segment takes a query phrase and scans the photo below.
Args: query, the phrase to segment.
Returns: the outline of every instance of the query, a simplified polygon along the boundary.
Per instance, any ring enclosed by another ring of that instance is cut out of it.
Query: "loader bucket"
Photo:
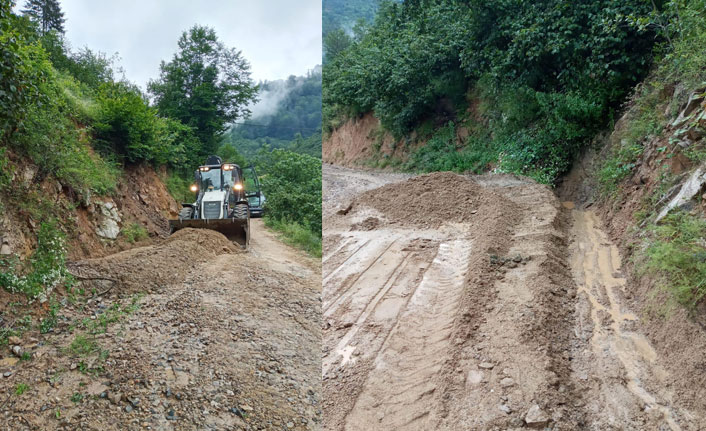
[[[240,219],[230,218],[228,219],[201,219],[179,220],[169,220],[171,233],[184,228],[192,228],[209,229],[217,231],[225,235],[228,239],[236,242],[244,248],[248,247],[250,236],[250,222],[249,218],[245,219]]]

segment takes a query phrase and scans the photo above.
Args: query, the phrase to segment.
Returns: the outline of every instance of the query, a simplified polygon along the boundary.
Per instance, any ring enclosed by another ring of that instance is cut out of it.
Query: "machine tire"
[[[249,214],[249,209],[247,204],[236,204],[233,211],[233,216],[237,219],[247,219]]]
[[[180,211],[179,216],[179,220],[189,220],[193,218],[193,214],[194,210],[193,207],[183,207]]]

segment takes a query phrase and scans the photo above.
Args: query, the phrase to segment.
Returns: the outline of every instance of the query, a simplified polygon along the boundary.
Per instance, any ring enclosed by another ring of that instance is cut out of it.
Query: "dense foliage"
[[[162,116],[174,118],[193,128],[197,137],[202,144],[200,155],[206,157],[217,150],[222,133],[226,131],[229,123],[249,115],[248,103],[256,98],[257,88],[250,79],[250,65],[235,48],[226,48],[218,39],[214,29],[196,25],[182,35],[178,43],[179,49],[170,62],[162,62],[160,79],[150,82],[149,91],[154,96],[157,109]]]
[[[322,195],[321,160],[304,154],[299,154],[280,149],[269,152],[261,152],[258,162],[260,170],[264,174],[261,180],[263,189],[267,198],[266,209],[273,218],[298,223],[321,237],[321,217],[322,213],[321,204]]]
[[[493,133],[484,136],[484,146],[503,156],[500,161],[501,169],[531,175],[544,182],[550,182],[567,169],[577,150],[604,126],[627,93],[648,71],[656,34],[653,5],[637,0],[621,2],[610,0],[569,2],[562,0],[528,2],[517,0],[486,1],[414,0],[398,4],[390,2],[383,4],[372,26],[327,64],[324,73],[324,123],[327,130],[338,125],[337,118],[373,111],[385,128],[398,137],[408,134],[428,118],[463,122],[469,98],[482,103],[482,117],[471,121],[483,121]]]

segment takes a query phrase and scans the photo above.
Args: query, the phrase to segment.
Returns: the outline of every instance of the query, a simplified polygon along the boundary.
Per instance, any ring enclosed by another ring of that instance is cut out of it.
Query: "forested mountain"
[[[330,31],[341,28],[349,33],[358,20],[363,20],[366,22],[372,22],[379,6],[380,0],[323,0],[323,6],[322,27],[324,38]]]
[[[322,82],[321,67],[317,66],[305,76],[291,76],[287,79],[260,83],[259,101],[250,107],[253,112],[252,117],[233,126],[226,137],[225,143],[233,146],[244,156],[253,158],[261,148],[283,148],[321,158],[321,94]]]

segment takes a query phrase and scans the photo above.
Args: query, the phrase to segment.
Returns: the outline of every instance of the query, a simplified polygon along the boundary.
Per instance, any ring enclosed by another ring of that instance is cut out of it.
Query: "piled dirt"
[[[133,271],[131,277],[156,277],[165,288],[141,295],[122,295],[128,289],[116,288],[101,297],[78,296],[59,310],[58,322],[47,335],[32,329],[9,341],[31,355],[21,362],[6,346],[0,354],[0,390],[4,395],[0,428],[18,430],[196,430],[319,430],[321,421],[320,302],[321,277],[318,262],[285,245],[264,229],[260,220],[254,220],[250,251],[237,253],[213,231],[181,231],[165,244],[118,254],[111,265],[110,257],[90,262],[87,268],[100,261],[106,270]],[[187,274],[185,260],[173,260],[172,251],[196,260]],[[148,273],[153,264],[159,270]]]
[[[570,381],[570,356],[573,310],[571,275],[565,262],[566,242],[560,207],[549,189],[522,178],[505,176],[473,179],[447,173],[437,173],[364,191],[350,201],[332,198],[326,206],[346,210],[326,211],[323,272],[324,356],[324,428],[328,430],[391,429],[424,430],[508,429],[552,424],[571,429],[579,429],[583,414],[572,407],[581,394]],[[336,197],[354,196],[360,177],[367,175],[370,183],[395,180],[382,174],[354,172],[350,182],[340,180],[346,173],[333,167],[334,180],[343,187],[336,190]],[[324,190],[331,189],[328,176],[331,169],[324,168]]]
[[[470,178],[448,172],[441,172],[416,177],[404,182],[385,185],[377,189],[365,192],[354,200],[354,206],[368,206],[382,213],[390,222],[404,226],[412,226],[424,228],[436,228],[442,224],[451,222],[462,223],[478,222],[478,218],[486,220],[502,220],[518,212],[517,206],[506,198],[482,186]]]
[[[186,228],[178,231],[162,242],[156,245],[136,248],[104,257],[69,264],[70,272],[80,280],[92,281],[101,286],[99,291],[117,284],[122,293],[158,290],[168,285],[182,281],[194,268],[203,263],[215,259],[218,255],[237,253],[241,252],[241,248],[235,245],[220,233],[211,230]]]

